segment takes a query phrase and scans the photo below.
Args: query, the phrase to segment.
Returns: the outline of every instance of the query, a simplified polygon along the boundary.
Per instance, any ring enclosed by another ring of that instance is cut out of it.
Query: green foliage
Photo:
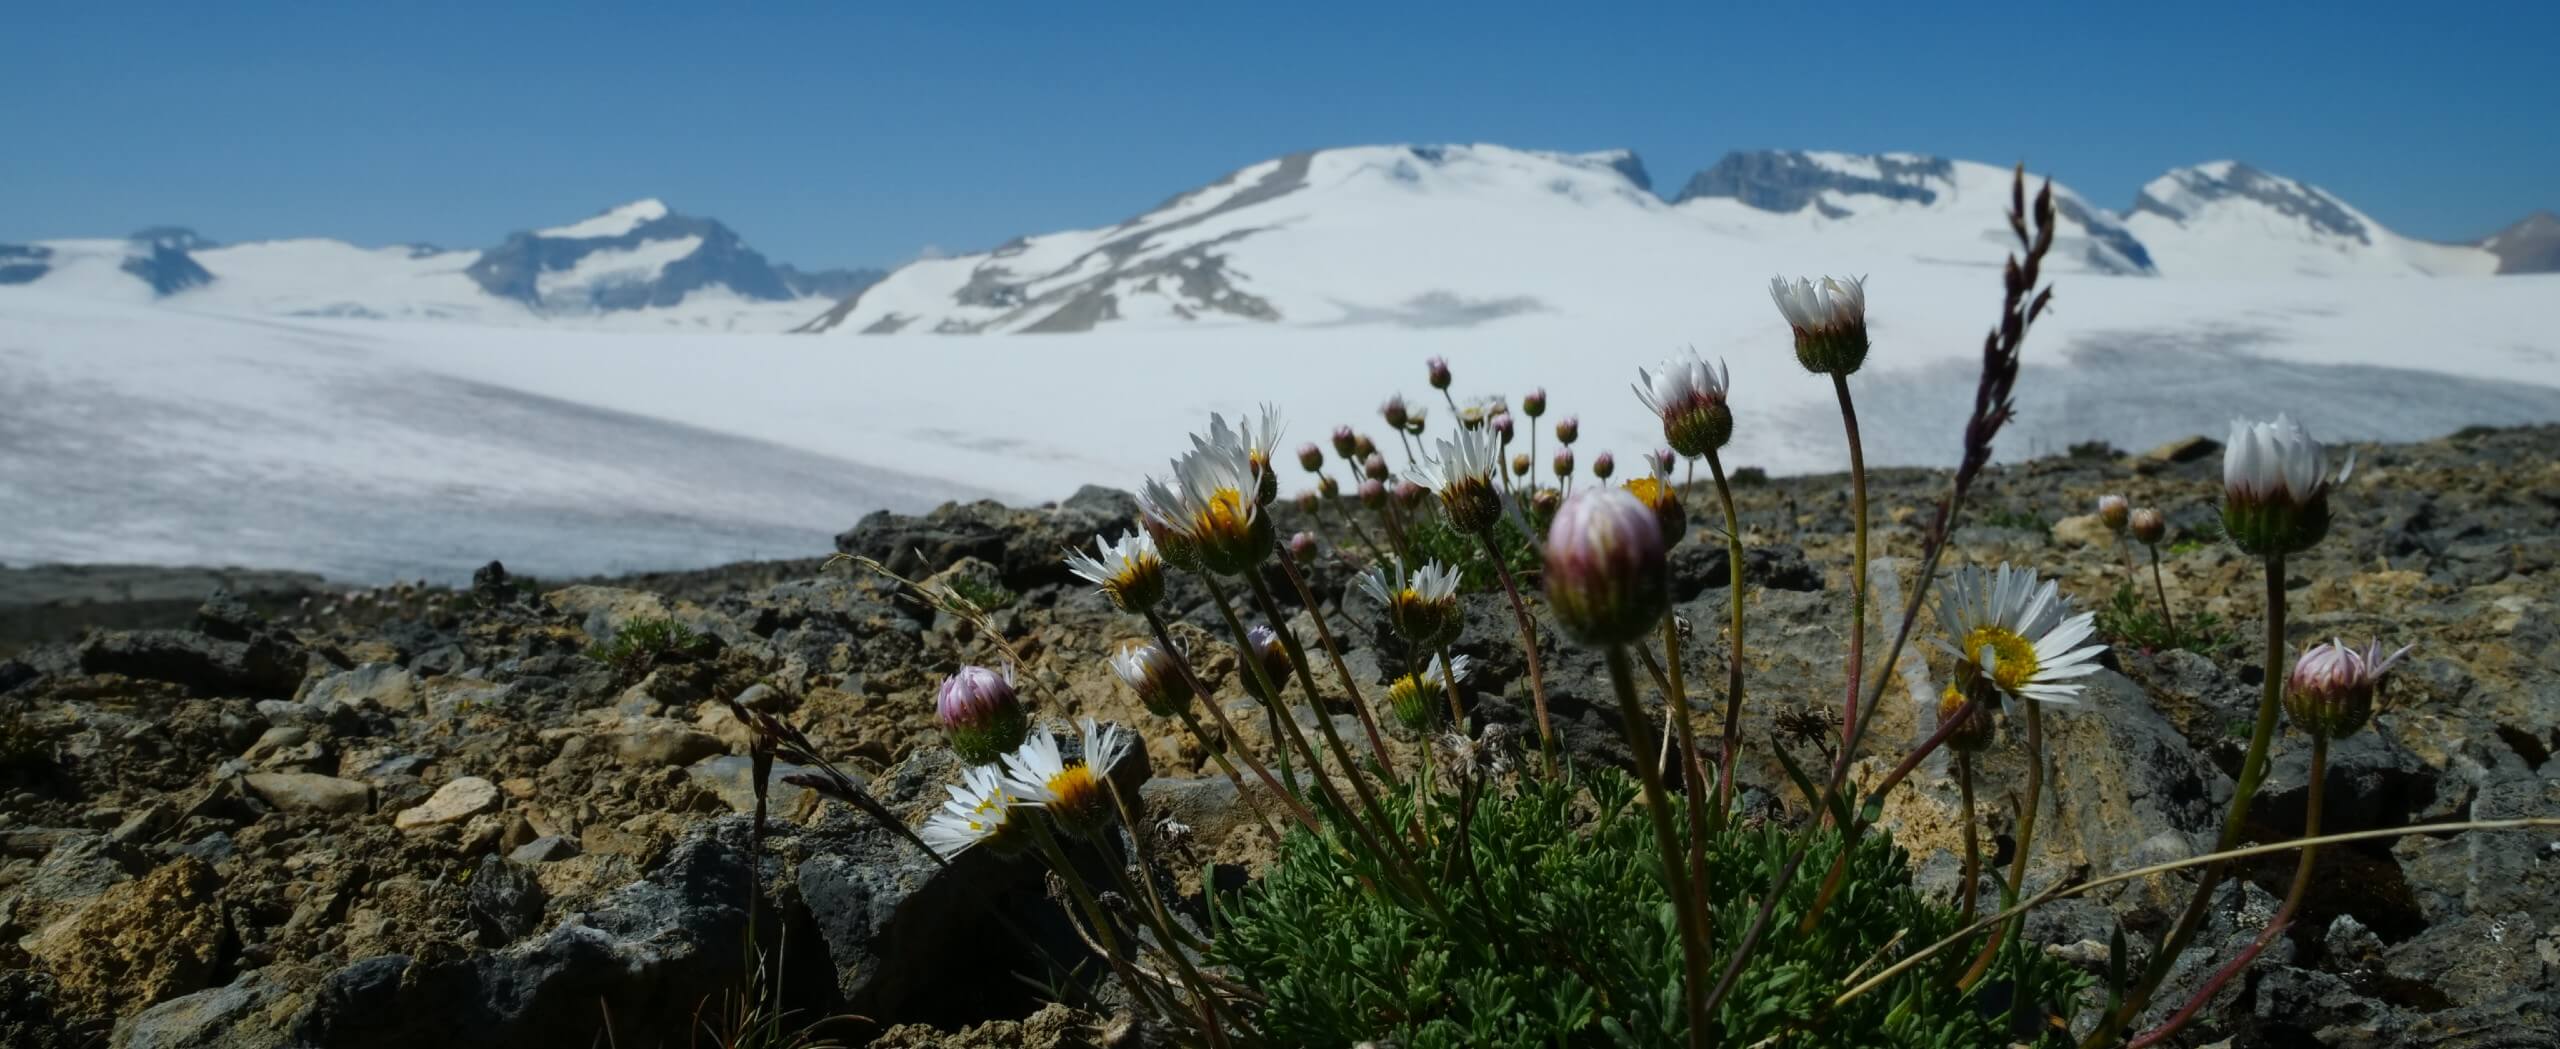
[[[2066,449],[2067,457],[2074,460],[2086,460],[2103,461],[2118,458],[2122,453],[2108,442],[2102,439],[2069,444]]]
[[[2037,511],[2004,508],[1983,513],[1980,519],[1982,526],[2037,532],[2050,532],[2053,523]]]
[[[1270,1001],[1258,1021],[1279,1045],[1344,1045],[1367,1041],[1408,1047],[1677,1045],[1683,1037],[1681,950],[1648,823],[1627,777],[1605,770],[1556,781],[1528,779],[1512,793],[1482,789],[1470,815],[1459,797],[1437,797],[1423,821],[1437,846],[1421,850],[1445,915],[1371,887],[1392,882],[1379,867],[1332,841],[1293,831],[1263,879],[1219,907],[1215,955]],[[1914,890],[1906,856],[1881,833],[1866,834],[1851,854],[1840,890],[1813,930],[1797,929],[1841,847],[1839,835],[1824,831],[1782,900],[1773,929],[1716,1015],[1708,1044],[1745,1046],[1788,1029],[1787,1045],[1865,1046],[2069,1045],[2043,1022],[2046,1009],[2076,996],[2086,978],[2035,949],[2012,951],[1972,995],[1946,986],[1972,952],[1950,952],[1945,965],[1926,965],[1834,1011],[1830,1003],[1851,981],[1960,928],[1958,915]],[[1706,844],[1715,946],[1740,942],[1759,899],[1785,861],[1792,834],[1764,825],[1722,830]]]
[[[688,658],[701,653],[709,645],[710,639],[669,618],[645,617],[629,621],[618,630],[611,641],[591,646],[586,655],[612,669],[619,680],[632,680],[643,676],[661,661]]]
[[[2226,537],[2218,517],[2207,519],[2195,528],[2183,530],[2184,534],[2163,549],[2163,553],[2172,557],[2200,550],[2223,541]]]
[[[1012,607],[1018,600],[1018,595],[1000,584],[981,581],[960,573],[954,573],[948,584],[953,596],[967,602],[983,613],[990,613]]]
[[[0,782],[20,775],[39,773],[51,767],[55,760],[52,742],[31,720],[19,711],[0,712]]]
[[[1761,487],[1769,485],[1769,476],[1764,468],[1756,467],[1741,467],[1732,472],[1728,480],[1729,485],[1734,488]]]
[[[2108,602],[2096,610],[2095,629],[2118,646],[2151,652],[2181,649],[2209,656],[2219,656],[2238,646],[2239,638],[2216,613],[2193,608],[2178,616],[2174,624],[2164,619],[2152,590],[2127,582],[2120,583]]]
[[[1418,568],[1423,562],[1436,560],[1457,568],[1463,592],[1498,590],[1500,583],[1482,542],[1473,535],[1454,528],[1439,513],[1409,516],[1406,521],[1411,567]],[[1542,558],[1513,518],[1505,514],[1494,527],[1494,543],[1522,587],[1534,586],[1531,578],[1541,571]]]

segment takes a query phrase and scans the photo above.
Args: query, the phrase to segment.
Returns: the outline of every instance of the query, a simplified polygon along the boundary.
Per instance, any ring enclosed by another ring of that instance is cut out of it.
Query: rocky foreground
[[[321,592],[313,580],[261,576],[250,594],[72,586],[0,608],[0,1037],[7,1046],[681,1046],[759,987],[774,988],[837,1039],[896,1046],[1137,1045],[1085,957],[1031,866],[973,853],[946,871],[860,815],[780,782],[759,843],[744,733],[724,700],[784,713],[912,822],[957,772],[931,725],[931,688],[956,665],[1015,659],[1043,715],[1111,718],[1145,731],[1151,831],[1171,846],[1185,889],[1241,884],[1269,852],[1247,808],[1202,750],[1116,685],[1101,657],[1139,627],[1063,571],[1059,550],[1132,524],[1127,495],[1089,488],[1055,507],[952,505],[920,518],[874,514],[837,541],[909,577],[950,582],[993,611],[980,626],[930,610],[863,568],[811,559],[563,586],[531,586],[493,565],[470,587]],[[2390,687],[2395,709],[2332,755],[2328,830],[2560,812],[2560,427],[2364,449],[2329,541],[2290,567],[2291,642],[2341,637],[2418,645]],[[2180,618],[2220,617],[2199,651],[2117,644],[2081,707],[2050,719],[2053,770],[2030,880],[2081,879],[2192,853],[2213,837],[2259,694],[2262,580],[2255,564],[2210,539],[2219,457],[2200,439],[2145,453],[2041,460],[1994,472],[1977,492],[1956,556],[2058,572],[2083,607],[2105,603],[2128,574],[2125,553],[2086,511],[2107,490],[2168,511],[2165,585]],[[2560,836],[2477,832],[2327,849],[2302,922],[2207,1011],[2189,1044],[2510,1047],[2560,1044]],[[1849,521],[1841,476],[1745,486],[1748,720],[1762,811],[1802,812],[1767,748],[1840,694]],[[2165,876],[2042,910],[2028,928],[2050,951],[2101,968],[2112,923],[2153,934],[2173,918],[2189,883]],[[1550,636],[1548,680],[1558,723],[1580,761],[1626,761],[1600,661]],[[1915,776],[1886,814],[1929,888],[1957,891],[1956,787],[1941,767]],[[1499,722],[1525,719],[1528,685],[1501,596],[1472,594],[1464,639],[1478,709]],[[1898,607],[1941,475],[1889,470],[1876,478],[1879,606]],[[1726,558],[1694,537],[1674,554],[1675,596],[1694,631],[1689,682],[1722,681]],[[2271,914],[2293,864],[2278,854],[2234,881],[2177,980],[2190,987]],[[1329,544],[1314,581],[1365,689],[1403,665]],[[1260,726],[1203,592],[1176,585],[1184,632],[1238,727]],[[2253,838],[2279,841],[2302,826],[2306,747],[2289,734],[2253,816]],[[1916,645],[1874,736],[1889,753],[1924,734],[1927,672]],[[2003,864],[2023,762],[2013,741],[1988,756],[1984,789],[1991,846]]]

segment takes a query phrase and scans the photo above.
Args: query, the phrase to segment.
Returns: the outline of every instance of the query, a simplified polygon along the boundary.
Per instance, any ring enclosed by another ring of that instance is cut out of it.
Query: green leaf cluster
[[[1657,1046],[1684,1042],[1681,950],[1654,843],[1635,788],[1625,776],[1606,770],[1434,798],[1418,819],[1433,844],[1421,851],[1436,905],[1380,890],[1388,879],[1342,838],[1293,832],[1267,875],[1219,906],[1215,956],[1270,1001],[1258,1021],[1277,1044],[1346,1045],[1368,1041],[1408,1047]],[[1914,889],[1906,855],[1883,834],[1867,833],[1850,852],[1838,890],[1818,921],[1799,927],[1843,849],[1840,835],[1825,831],[1786,891],[1768,936],[1715,1016],[1709,1044],[1740,1046],[1787,1031],[1786,1045],[1951,1047],[2070,1043],[2047,1019],[2079,993],[2087,978],[2033,949],[2013,950],[1968,994],[1952,987],[1972,952],[1953,952],[1835,1010],[1831,1002],[1848,984],[1961,927],[1956,911]],[[1796,837],[1782,827],[1734,825],[1711,834],[1705,849],[1717,960],[1742,937]]]

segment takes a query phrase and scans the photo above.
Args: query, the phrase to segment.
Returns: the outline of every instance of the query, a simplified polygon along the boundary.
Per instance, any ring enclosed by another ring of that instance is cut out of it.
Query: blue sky
[[[0,48],[0,241],[122,233],[152,223],[189,224],[217,240],[299,235],[473,247],[644,195],[726,221],[771,257],[804,265],[895,264],[928,249],[981,249],[1020,233],[1113,222],[1252,161],[1300,148],[1388,141],[1490,141],[1538,149],[1636,148],[1665,190],[1733,148],[1912,150],[2001,163],[2020,159],[2120,211],[2163,168],[2230,156],[2320,184],[2406,234],[2467,240],[2560,200],[2560,80],[2548,51],[2560,34],[2560,2],[2525,4],[1736,5],[1584,10],[1564,4],[800,5],[49,4],[15,9]]]

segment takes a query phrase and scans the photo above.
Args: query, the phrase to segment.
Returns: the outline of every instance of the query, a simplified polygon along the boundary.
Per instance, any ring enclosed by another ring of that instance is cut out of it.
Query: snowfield
[[[1018,502],[1062,498],[1087,481],[1128,488],[1179,450],[1210,413],[1281,404],[1292,448],[1344,421],[1377,433],[1376,404],[1398,389],[1447,425],[1421,374],[1425,356],[1448,355],[1464,394],[1550,389],[1554,414],[1582,417],[1582,459],[1609,448],[1625,461],[1660,438],[1628,387],[1637,368],[1684,344],[1731,362],[1738,427],[1728,462],[1786,472],[1836,470],[1845,458],[1827,384],[1801,371],[1759,275],[1699,280],[1656,317],[1530,313],[1467,329],[1245,326],[1002,339],[902,336],[844,340],[767,335],[598,333],[416,322],[252,319],[0,288],[0,554],[0,562],[121,561],[301,568],[351,580],[458,579],[491,557],[543,575],[705,565],[744,558],[816,555],[864,513],[983,493]],[[2219,434],[2232,414],[2289,411],[2326,439],[2417,440],[2470,425],[2560,420],[2560,277],[2437,280],[2332,278],[2223,283],[2065,275],[2052,316],[2031,338],[2019,420],[2001,448],[2012,459],[2095,438],[2137,448],[2189,433]],[[1997,307],[1996,273],[1978,266],[1902,266],[1870,277],[1876,349],[1855,382],[1874,463],[1943,465],[1953,460],[1982,334]]]

